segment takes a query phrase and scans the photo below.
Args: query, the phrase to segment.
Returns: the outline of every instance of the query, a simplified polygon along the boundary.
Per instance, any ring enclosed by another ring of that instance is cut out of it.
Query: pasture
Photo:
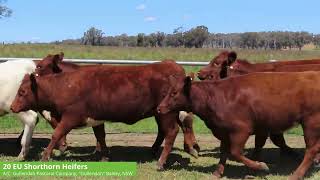
[[[213,170],[218,162],[219,142],[212,135],[209,130],[200,119],[196,117],[194,121],[194,130],[197,136],[201,150],[200,157],[196,159],[183,152],[183,145],[182,134],[179,133],[174,150],[169,157],[169,165],[168,170],[161,172],[156,172],[156,165],[157,159],[152,157],[149,150],[156,137],[157,127],[154,118],[150,118],[140,121],[133,125],[126,125],[122,123],[106,123],[106,132],[108,133],[106,137],[107,144],[111,149],[111,157],[113,161],[134,161],[138,162],[138,176],[131,179],[209,179]],[[74,46],[70,45],[50,45],[40,44],[30,45],[26,44],[24,45],[0,45],[0,57],[32,57],[36,59],[41,58],[50,53],[52,54],[63,51],[66,58],[124,59],[138,59],[155,60],[168,59],[198,61],[209,61],[221,50],[213,49],[158,48],[129,48],[107,47]],[[268,140],[266,147],[263,151],[263,160],[268,164],[271,169],[270,174],[262,173],[256,173],[256,179],[265,179],[272,180],[285,179],[297,166],[303,154],[304,145],[301,127],[297,127],[287,131],[286,140],[290,146],[296,148],[296,151],[300,152],[301,156],[296,159],[280,155],[278,149]],[[68,137],[68,141],[70,146],[65,154],[54,156],[52,160],[63,161],[91,161],[95,158],[92,154],[95,144],[92,128],[85,129],[73,130]],[[7,115],[0,118],[0,146],[5,148],[0,150],[0,161],[15,161],[19,151],[15,146],[15,140],[23,128],[13,115]],[[255,62],[262,62],[271,59],[308,59],[320,57],[320,50],[284,51],[244,50],[235,50],[238,54],[240,58],[245,58]],[[33,147],[30,152],[29,160],[39,160],[44,147],[46,147],[51,137],[52,127],[41,118],[35,130],[34,139],[32,143]],[[241,164],[229,160],[225,173],[225,179],[241,179],[247,174],[254,174],[249,171]],[[320,173],[317,168],[312,168],[307,178],[314,179],[320,179]],[[253,138],[250,139],[246,147],[246,152],[250,154],[253,146]],[[185,67],[187,72],[198,71],[201,67],[189,67]]]

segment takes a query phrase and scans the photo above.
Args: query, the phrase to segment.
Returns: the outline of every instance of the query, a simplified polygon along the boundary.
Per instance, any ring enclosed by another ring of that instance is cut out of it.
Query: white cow
[[[16,95],[22,81],[25,75],[25,74],[29,74],[35,72],[36,64],[31,60],[17,60],[13,61],[8,61],[0,64],[0,73],[1,71],[0,78],[0,116],[10,112],[10,107]],[[20,153],[18,157],[21,160],[25,158],[29,151],[33,133],[37,118],[37,113],[33,111],[29,110],[30,111],[22,112],[18,113],[17,116],[21,121],[24,125],[24,132],[21,140],[21,144],[22,148]]]

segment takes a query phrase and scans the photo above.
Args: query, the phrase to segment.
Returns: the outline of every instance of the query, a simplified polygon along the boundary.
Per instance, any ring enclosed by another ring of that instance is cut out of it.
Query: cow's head
[[[59,67],[58,64],[62,61],[64,57],[64,53],[62,52],[59,54],[53,55],[49,55],[45,57],[45,58],[38,62],[36,68],[35,72],[36,74],[41,76],[44,75],[56,73],[60,73],[62,71]]]
[[[159,105],[157,109],[158,113],[165,114],[171,111],[177,112],[178,111],[191,111],[190,106],[191,108],[190,100],[190,96],[191,84],[194,77],[192,75],[190,76],[170,76],[169,79],[170,87],[168,93]]]
[[[211,60],[209,64],[201,69],[200,70],[198,73],[198,78],[201,80],[216,80],[227,77],[227,68],[237,59],[237,55],[235,52],[223,51],[217,56]]]
[[[12,112],[17,113],[22,111],[26,111],[32,109],[36,106],[38,99],[38,91],[37,82],[36,78],[34,74],[29,75],[28,73],[24,78],[20,87],[13,102],[12,101],[11,108]]]

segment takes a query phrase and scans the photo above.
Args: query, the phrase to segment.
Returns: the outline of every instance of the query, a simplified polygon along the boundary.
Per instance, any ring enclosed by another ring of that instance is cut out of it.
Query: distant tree
[[[161,32],[157,32],[156,35],[157,42],[157,46],[161,47],[164,46],[165,35],[166,37],[165,33]]]
[[[298,32],[294,33],[294,40],[295,44],[299,49],[300,51],[304,45],[310,43],[312,39],[312,35],[310,33],[302,31],[303,32]]]
[[[320,34],[317,34],[313,36],[313,42],[316,46],[317,47],[319,48],[320,46]]]
[[[155,33],[151,33],[147,38],[148,44],[152,47],[156,47],[157,45],[157,34]]]
[[[136,43],[138,47],[143,47],[145,43],[144,44],[145,34],[143,33],[139,33],[137,37],[137,43]]]
[[[198,26],[195,28],[193,28],[188,31],[184,33],[185,47],[191,47],[202,48],[203,45],[206,40],[208,39],[209,35],[208,28],[205,26]]]
[[[93,27],[90,28],[90,29],[85,32],[82,38],[82,44],[87,45],[91,45],[93,46],[98,45],[102,45],[102,40],[104,33],[103,34],[102,30],[97,29]]]
[[[174,28],[173,34],[167,35],[166,42],[167,46],[178,47],[183,46],[184,44],[184,36],[183,27],[179,27],[175,29]]]
[[[3,4],[7,1],[5,0],[0,0],[0,19],[4,17],[10,17],[12,13],[12,10],[10,9],[6,6]]]

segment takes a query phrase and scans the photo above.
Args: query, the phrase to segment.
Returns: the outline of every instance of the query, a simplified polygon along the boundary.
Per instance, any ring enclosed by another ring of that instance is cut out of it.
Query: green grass
[[[136,59],[153,60],[172,59],[177,60],[200,61],[208,61],[210,60],[221,51],[221,49],[201,48],[202,49],[190,48],[192,49],[184,48],[154,48],[132,47],[127,48],[117,47],[106,47],[71,45],[36,44],[18,44],[14,45],[0,45],[0,57],[21,57],[42,58],[51,53],[52,54],[64,52],[66,58],[83,58],[106,59]],[[320,49],[312,50],[301,50],[303,51],[294,50],[253,50],[233,49],[238,53],[239,58],[244,58],[254,62],[259,62],[271,59],[301,59],[320,58]]]

